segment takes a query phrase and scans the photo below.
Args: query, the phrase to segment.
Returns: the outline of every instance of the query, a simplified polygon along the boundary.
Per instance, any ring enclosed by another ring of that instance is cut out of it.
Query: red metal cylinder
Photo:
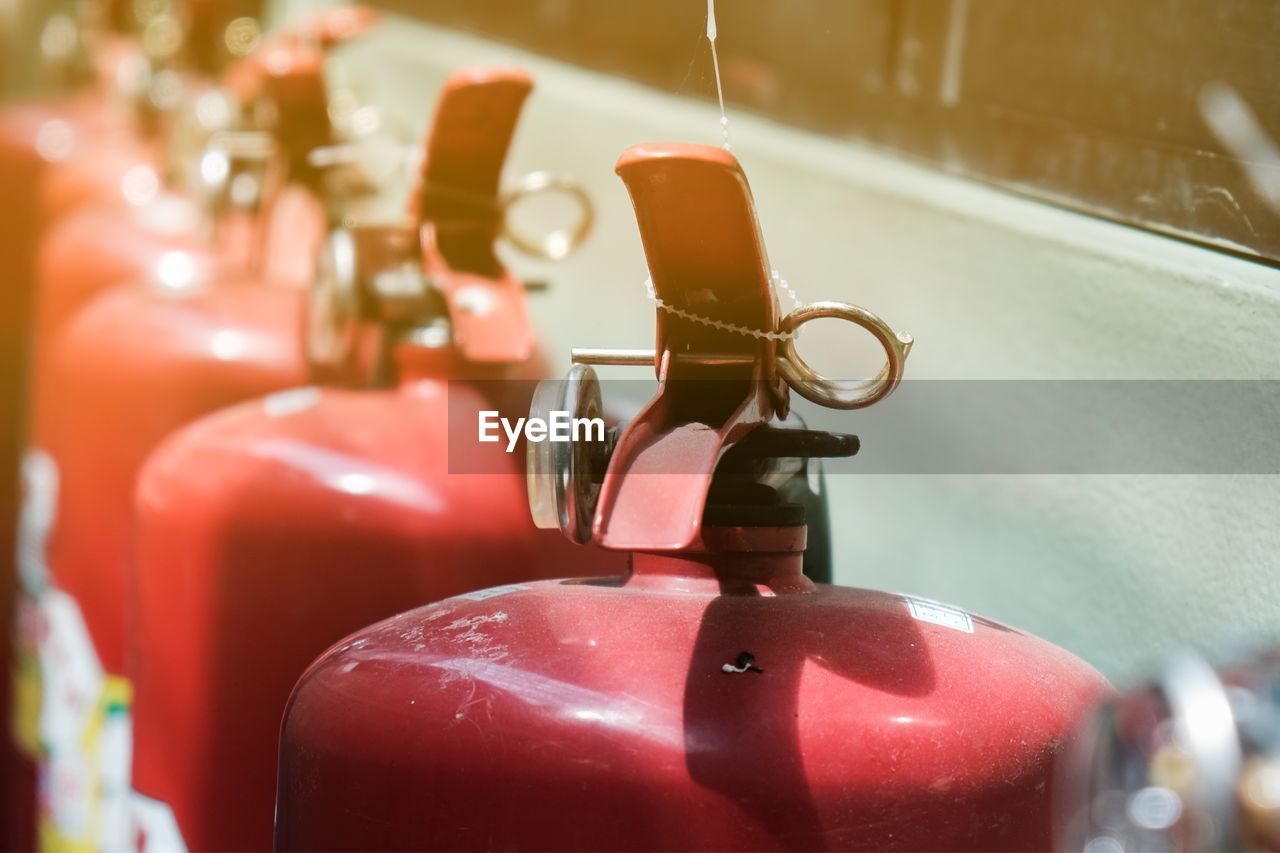
[[[101,208],[67,220],[52,233],[43,255],[43,285],[39,288],[33,416],[27,502],[32,508],[47,502],[51,515],[40,519],[30,507],[27,536],[38,544],[26,547],[19,638],[19,687],[25,712],[17,721],[19,737],[32,755],[46,756],[38,805],[42,843],[116,843],[128,834],[128,684],[122,679],[125,572],[130,553],[131,503],[135,474],[149,450],[170,431],[210,410],[303,380],[307,370],[296,342],[302,301],[297,281],[269,287],[253,278],[229,277],[229,270],[243,270],[256,234],[268,226],[240,213],[223,220],[218,245],[201,236],[202,219],[189,201],[165,201],[134,210]],[[324,230],[324,214],[309,197],[304,203],[279,205],[269,219],[293,237],[286,251],[311,258]],[[149,283],[108,290],[125,276]]]
[[[93,204],[109,204],[121,207],[132,200],[146,198],[158,189],[164,178],[163,155],[159,141],[140,137],[135,129],[126,125],[108,128],[81,141],[67,157],[48,170],[42,182],[39,203],[47,222],[51,223],[85,206]]]
[[[1050,780],[1060,739],[1106,685],[1097,673],[1067,653],[1019,631],[950,608],[878,592],[803,584],[796,554],[774,545],[751,555],[749,572],[732,553],[638,554],[630,579],[539,583],[456,598],[402,615],[350,637],[323,657],[300,683],[289,706],[282,737],[277,845],[283,850],[680,849],[1038,850],[1050,847]],[[742,665],[744,652],[753,655],[755,670],[725,672]]]
[[[135,198],[93,205],[56,225],[41,248],[35,312],[34,369],[24,537],[18,628],[18,739],[29,755],[46,757],[38,807],[43,843],[117,844],[129,835],[128,746],[129,685],[123,676],[125,570],[130,557],[131,503],[135,475],[147,453],[171,430],[213,409],[302,381],[308,372],[297,341],[302,303],[299,286],[309,281],[315,254],[327,225],[325,213],[305,174],[281,190],[264,178],[265,207],[260,213],[232,210],[213,216],[195,200],[148,187]],[[322,53],[301,45],[296,54],[280,58],[259,83],[272,96],[277,79],[310,83],[298,97],[278,98],[280,105],[317,111],[311,102],[324,97]],[[112,158],[101,156],[66,160],[72,185]],[[297,139],[282,125],[276,133],[285,152],[315,144],[317,130]]]
[[[264,849],[271,846],[279,723],[291,689],[311,661],[334,641],[359,627],[429,601],[484,587],[576,573],[585,553],[559,536],[534,529],[528,517],[521,460],[490,444],[475,452],[491,459],[449,459],[448,423],[472,423],[494,404],[462,383],[408,374],[396,390],[350,391],[312,388],[286,392],[214,415],[173,436],[149,461],[138,490],[139,547],[134,595],[135,787],[141,795],[168,804],[190,849]],[[451,463],[468,470],[506,470],[506,474],[450,474]],[[619,573],[625,567],[617,555],[609,564]]]
[[[1066,736],[1108,685],[1089,665],[1044,641],[947,605],[911,597],[815,584],[803,575],[807,507],[790,498],[789,483],[809,476],[798,458],[856,454],[857,439],[785,426],[791,380],[778,377],[778,302],[745,175],[731,154],[704,146],[653,143],[628,150],[617,167],[631,194],[658,299],[657,395],[613,441],[533,454],[536,515],[577,539],[632,554],[630,576],[518,584],[463,595],[395,617],[349,637],[325,654],[298,683],[287,710],[281,736],[276,844],[282,850],[766,850],[1042,850],[1052,846],[1052,782]],[[600,410],[595,377],[579,366],[559,391],[538,398],[578,413]]]
[[[174,435],[149,461],[138,487],[138,536],[131,661],[136,704],[134,784],[153,806],[154,824],[144,829],[201,849],[262,849],[271,846],[279,723],[292,686],[319,653],[350,630],[430,601],[492,585],[577,574],[585,553],[560,537],[533,528],[526,502],[523,456],[491,443],[450,452],[450,429],[473,435],[481,411],[503,410],[532,383],[491,381],[539,369],[520,281],[493,256],[492,210],[505,153],[531,81],[519,71],[476,69],[454,75],[442,94],[431,133],[424,196],[434,199],[466,189],[467,209],[420,206],[421,225],[340,230],[331,239],[309,322],[310,347],[336,375],[369,384],[369,390],[301,388],[215,414]],[[484,311],[450,310],[448,294],[487,296]],[[593,561],[623,572],[626,557],[608,554]],[[266,644],[250,625],[270,625],[272,640]],[[376,390],[391,375],[395,387]]]
[[[267,420],[263,427],[298,428],[276,463],[296,465],[298,476],[336,454],[354,464],[358,476],[329,483],[283,481],[277,497],[302,496],[300,508],[337,538],[366,524],[392,541],[408,528],[427,535],[436,556],[458,553],[447,580],[428,573],[424,552],[401,541],[404,580],[361,592],[368,579],[347,573],[351,563],[332,564],[333,611],[296,612],[296,641],[281,641],[279,658],[263,654],[261,679],[244,681],[254,700],[228,717],[245,727],[215,725],[201,708],[237,665],[252,673],[257,656],[223,632],[238,630],[245,613],[264,612],[259,595],[281,594],[296,575],[241,574],[222,568],[231,553],[275,561],[281,529],[231,520],[209,477],[233,491],[230,468],[191,468],[185,485],[163,480],[162,492],[202,494],[213,507],[205,557],[196,575],[143,572],[135,581],[142,611],[159,617],[135,650],[139,673],[162,672],[145,687],[157,698],[139,730],[139,770],[165,759],[157,797],[130,792],[133,685],[125,675],[126,594],[134,555],[129,512],[131,493],[142,461],[165,435],[198,416],[248,397],[300,383],[306,373],[298,291],[258,281],[185,285],[160,279],[144,287],[112,288],[74,315],[53,344],[42,379],[32,471],[43,472],[47,490],[46,549],[34,549],[25,581],[31,596],[24,624],[29,671],[41,677],[39,717],[31,724],[46,750],[43,808],[46,840],[114,844],[127,831],[169,846],[179,837],[165,798],[194,826],[192,843],[209,847],[269,845],[275,734],[289,687],[314,655],[344,632],[435,596],[512,576],[508,568],[547,558],[531,543],[546,540],[527,520],[518,469],[508,458],[501,486],[482,486],[489,476],[440,481],[447,462],[438,448],[396,482],[401,490],[361,499],[369,476],[386,478],[392,457],[443,432],[449,418],[437,406],[444,383],[407,383],[405,392],[359,395],[350,416],[312,424]],[[484,138],[470,150],[453,145],[429,167],[436,180],[497,176],[529,82],[526,74],[505,71],[471,78],[450,89],[432,138],[456,143],[459,132]],[[483,342],[481,376],[525,356],[531,344],[520,281],[500,267],[471,269],[471,254],[437,249],[430,220],[406,232],[427,247],[417,255],[430,281],[491,293],[497,332],[470,325],[466,343]],[[287,239],[285,259],[314,256],[318,221],[278,209],[270,224]],[[475,516],[482,505],[492,514],[482,526],[494,543],[491,559],[463,558],[450,537],[465,527],[457,512]],[[408,378],[462,366],[467,359],[452,352],[416,360],[406,346]],[[172,742],[173,733],[191,731],[162,711],[170,699],[210,725],[199,739]],[[266,761],[239,760],[241,775],[229,778],[220,759],[245,742],[262,748]],[[165,599],[181,577],[191,590],[208,583],[211,599],[182,597],[157,606],[148,583]],[[167,654],[186,648],[188,669],[169,670]],[[464,217],[449,220],[449,235],[470,233],[476,227]],[[478,123],[469,107],[486,101],[499,106]],[[135,231],[138,254],[155,253],[154,241]],[[242,461],[245,473],[272,467],[254,455]],[[410,503],[384,516],[381,498]],[[85,440],[84,411],[91,411],[95,440]],[[267,517],[287,527],[305,514]],[[203,518],[196,505],[174,525]],[[348,409],[343,405],[321,405],[321,416]],[[479,224],[487,229],[493,211],[483,206]],[[559,560],[539,576],[564,573]],[[156,508],[166,521],[181,507]],[[199,559],[200,540],[182,551]],[[333,557],[333,547],[301,556]],[[152,735],[160,740],[158,752],[144,746]],[[481,133],[496,121],[496,138]],[[212,795],[210,777],[223,788]]]
[[[296,345],[302,300],[299,291],[245,280],[175,291],[159,285],[122,287],[97,297],[66,326],[54,350],[48,378],[50,391],[27,464],[44,473],[34,484],[52,493],[27,495],[31,505],[51,508],[43,523],[46,548],[32,552],[22,570],[26,592],[20,637],[20,670],[37,700],[38,715],[24,722],[29,736],[37,734],[42,757],[40,812],[42,843],[119,844],[130,823],[128,712],[131,699],[125,672],[125,615],[128,568],[132,553],[132,499],[136,476],[146,456],[168,433],[203,414],[253,396],[303,382],[307,368]]]
[[[325,54],[320,48],[288,38],[285,47],[272,42],[240,63],[232,76],[245,98],[269,103],[276,118],[268,129],[278,147],[277,165],[260,175],[272,214],[261,234],[263,246],[256,245],[245,215],[220,214],[210,208],[226,200],[195,199],[190,188],[165,188],[159,138],[143,140],[121,128],[110,127],[110,138],[128,137],[134,144],[82,146],[57,154],[58,166],[47,170],[40,180],[47,220],[61,220],[40,245],[37,344],[48,343],[64,319],[91,296],[116,283],[193,274],[232,276],[260,261],[265,277],[307,284],[314,244],[297,245],[298,234],[313,235],[325,228],[325,213],[317,199],[322,189],[320,175],[305,162],[310,150],[331,140],[324,70]],[[201,40],[213,37],[207,30],[236,4],[221,2],[198,5],[191,28]],[[197,172],[213,164],[214,148],[182,152],[193,162],[182,167]],[[235,115],[243,106],[226,93],[219,99],[228,115],[218,120],[229,129],[237,123]],[[161,260],[175,252],[185,253],[190,259],[172,258],[167,270]],[[350,17],[340,12],[320,16],[320,21]],[[262,260],[251,256],[264,246],[270,255]],[[216,178],[207,177],[202,185],[208,195]],[[344,37],[359,33],[360,27],[342,29]],[[82,209],[75,216],[62,217],[61,210]],[[274,184],[282,178],[290,184],[281,191]],[[212,135],[216,128],[202,125],[202,132]],[[208,85],[193,81],[193,92]]]
[[[25,404],[36,264],[36,249],[54,213],[48,206],[61,164],[85,146],[86,139],[119,138],[123,133],[123,117],[104,95],[94,92],[55,102],[12,105],[0,112],[0,229],[0,656],[10,661],[16,582],[13,560],[19,499],[19,461],[25,438]],[[10,679],[5,676],[0,687],[0,717],[7,723],[0,751],[0,816],[6,829],[0,841],[11,849],[29,849],[34,843],[30,818],[34,794],[31,765],[16,751],[9,735]]]
[[[126,188],[112,200],[87,205],[53,225],[41,245],[38,263],[39,291],[36,297],[35,362],[38,368],[60,325],[93,296],[114,285],[155,279],[176,286],[194,277],[230,278],[253,270],[269,280],[306,285],[310,279],[311,265],[326,223],[320,176],[304,162],[310,149],[329,140],[323,52],[303,44],[293,49],[271,47],[272,63],[261,65],[245,60],[253,72],[239,76],[256,87],[250,97],[268,97],[282,118],[273,124],[270,135],[246,133],[237,136],[264,148],[248,165],[260,173],[246,176],[259,181],[264,211],[256,216],[222,198],[196,198],[191,191],[164,188],[158,167],[136,165],[125,179]],[[223,176],[206,178],[204,192],[210,196],[232,192],[236,155],[213,144],[206,150],[188,151],[194,170],[221,165]],[[112,158],[108,151],[72,158],[58,174],[75,184]],[[268,141],[277,147],[273,154],[265,150]],[[47,387],[47,381],[36,380],[37,389]],[[235,146],[229,134],[224,148]]]
[[[122,119],[102,95],[82,95],[57,103],[8,106],[0,115],[0,190],[5,202],[0,208],[0,235],[4,235],[0,259],[0,392],[4,413],[0,420],[0,442],[7,461],[2,470],[14,473],[20,438],[20,412],[36,272],[37,247],[52,216],[43,203],[51,176],[84,145],[87,138],[116,133]],[[16,484],[16,476],[3,476],[3,488],[12,500],[11,483]],[[12,510],[0,513],[7,531],[13,517]],[[3,560],[8,561],[13,549],[5,549]]]
[[[5,200],[0,218],[0,385],[0,560],[0,659],[10,660],[17,577],[12,560],[15,544],[19,455],[28,439],[26,417],[30,349],[48,344],[50,337],[34,331],[36,326],[48,333],[83,299],[126,276],[138,280],[151,263],[118,265],[130,255],[128,240],[108,247],[116,253],[90,266],[92,274],[74,282],[68,300],[55,297],[42,321],[32,322],[38,273],[37,251],[49,226],[84,204],[119,211],[155,191],[163,176],[161,144],[155,137],[144,138],[133,108],[117,89],[126,65],[138,62],[139,48],[128,39],[101,33],[94,41],[95,55],[87,57],[95,78],[87,90],[65,98],[7,107],[0,115],[0,192]],[[6,733],[0,751],[0,794],[6,806],[2,845],[27,850],[36,844],[31,818],[35,814],[33,772],[28,759],[12,746],[8,710],[16,704],[29,707],[35,699],[22,687],[11,702],[8,676],[0,690]],[[32,727],[19,718],[12,723],[16,736],[31,745]],[[129,15],[117,15],[127,4],[115,3],[108,18],[124,32]],[[192,32],[198,39],[208,35],[197,13]],[[80,246],[71,245],[72,257],[83,263]],[[221,1],[200,6],[231,6]],[[225,53],[225,39],[215,39]]]
[[[216,226],[198,202],[169,192],[144,205],[98,205],[66,217],[50,229],[39,253],[32,360],[34,374],[31,407],[32,422],[40,422],[48,397],[57,395],[53,354],[60,330],[84,305],[113,286],[152,281],[158,290],[182,291],[212,279],[230,280],[260,269],[262,279],[299,289],[308,282],[316,249],[326,226],[326,214],[320,202],[304,189],[287,187],[260,218],[243,211],[221,215]]]
[[[314,197],[302,190],[285,189],[262,223],[246,213],[223,216],[215,240],[208,238],[206,216],[193,201],[169,194],[143,206],[99,204],[53,225],[40,254],[31,355],[28,473],[53,473],[52,487],[65,490],[66,506],[53,499],[65,552],[59,556],[31,555],[19,570],[23,583],[18,655],[19,713],[15,726],[26,764],[46,751],[40,719],[52,693],[42,685],[41,642],[51,620],[34,602],[48,598],[48,575],[55,575],[61,596],[78,587],[106,615],[89,626],[90,632],[122,623],[123,577],[111,579],[124,569],[133,475],[149,448],[170,430],[210,409],[301,380],[306,375],[301,354],[286,342],[267,352],[254,352],[254,337],[293,340],[301,307],[300,292],[325,226],[325,213]],[[40,811],[46,818],[42,840],[49,843],[77,837],[75,832],[53,836],[49,827],[58,779],[44,781],[38,803],[22,800],[20,819]],[[31,491],[51,488],[49,480],[28,478],[26,539],[42,540],[53,520],[32,515],[41,499]],[[259,263],[279,289],[265,292],[244,273],[264,232],[269,252]],[[243,389],[215,378],[202,388],[199,369],[235,371],[238,363],[246,366]],[[92,431],[114,423],[119,431],[98,441]],[[72,610],[74,593],[54,598],[65,612]],[[98,404],[123,406],[112,415],[95,411]],[[123,664],[117,653],[108,672],[121,673]],[[124,282],[149,282],[106,295]],[[64,827],[85,820],[61,817]],[[158,324],[154,337],[147,331],[148,321]],[[40,544],[23,543],[25,551],[39,550]],[[107,649],[123,640],[109,635]],[[255,359],[268,363],[263,371],[254,366]],[[73,579],[63,586],[60,571]],[[99,384],[99,367],[109,375]],[[110,387],[112,397],[95,396]],[[122,709],[128,702],[112,695]]]

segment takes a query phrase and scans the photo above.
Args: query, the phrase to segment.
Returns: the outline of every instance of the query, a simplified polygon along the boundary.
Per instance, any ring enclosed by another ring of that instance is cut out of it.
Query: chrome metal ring
[[[524,176],[515,187],[504,194],[500,201],[503,218],[503,237],[524,254],[554,261],[562,260],[570,255],[585,241],[594,226],[595,214],[592,202],[585,188],[572,179],[537,170]],[[527,198],[545,194],[564,194],[574,199],[581,211],[578,221],[572,225],[552,231],[542,237],[533,237],[520,233],[510,226],[510,209]]]
[[[875,404],[893,393],[901,382],[906,360],[915,341],[905,332],[897,333],[877,315],[858,306],[835,302],[819,302],[798,307],[782,320],[778,330],[788,335],[779,345],[778,370],[789,386],[806,399],[830,408],[848,410],[863,408]],[[887,359],[886,364],[873,379],[856,382],[831,379],[816,372],[797,354],[794,333],[805,323],[822,318],[833,318],[847,321],[864,328],[874,336],[884,349]]]

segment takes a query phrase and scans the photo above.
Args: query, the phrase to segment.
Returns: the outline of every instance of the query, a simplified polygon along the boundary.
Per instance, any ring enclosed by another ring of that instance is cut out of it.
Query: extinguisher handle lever
[[[276,135],[286,159],[288,179],[320,192],[323,171],[311,162],[311,151],[334,145],[329,93],[325,73],[329,51],[336,46],[366,33],[378,19],[378,12],[362,6],[343,6],[317,12],[266,37],[247,55],[231,65],[224,76],[224,84],[244,107],[261,110],[265,104],[267,128]]]
[[[657,306],[657,345],[651,353],[603,350],[574,352],[578,363],[636,363],[652,359],[660,381],[659,392],[619,436],[595,506],[593,539],[605,548],[636,551],[684,550],[698,543],[712,485],[727,455],[737,464],[767,457],[844,456],[858,452],[857,438],[790,430],[762,431],[771,421],[788,416],[790,388],[824,405],[842,409],[859,408],[881,400],[897,388],[912,341],[864,309],[836,302],[803,306],[782,319],[750,189],[739,163],[729,151],[704,145],[653,143],[632,147],[619,160],[617,170],[631,196],[649,268],[652,295]],[[849,384],[818,375],[797,354],[793,340],[800,325],[822,317],[837,317],[864,328],[880,341],[886,353],[886,368],[871,381]]]
[[[749,375],[751,363],[760,362],[767,377],[773,377],[774,341],[733,333],[726,326],[773,331],[780,315],[773,289],[771,271],[747,178],[733,154],[712,146],[676,143],[652,143],[630,147],[619,159],[616,170],[630,193],[646,257],[654,296],[667,309],[657,312],[657,370],[664,351],[688,355],[707,353],[744,355],[748,366],[738,371]],[[686,315],[705,317],[709,323],[691,322]]]
[[[524,285],[500,261],[494,247],[504,228],[504,209],[499,189],[502,171],[523,106],[534,84],[530,76],[520,69],[479,67],[459,70],[450,75],[440,94],[432,124],[424,148],[425,154],[413,212],[420,222],[423,271],[444,295],[453,329],[454,344],[464,359],[478,363],[515,363],[527,360],[533,354],[534,338],[526,306]]]
[[[332,49],[366,34],[380,20],[376,10],[361,6],[342,6],[317,12],[282,28],[260,40],[244,55],[230,65],[223,75],[223,82],[244,105],[263,95],[273,78],[295,78],[307,71],[315,78],[320,74],[316,69]]]
[[[279,141],[287,163],[289,181],[303,184],[318,192],[321,173],[310,161],[310,151],[331,145],[334,139],[325,69],[327,57],[324,51],[314,47],[290,46],[269,49],[276,56],[267,58],[268,69],[263,81],[263,94],[272,107],[269,126]]]
[[[703,514],[715,470],[725,451],[787,409],[787,391],[776,375],[776,342],[729,332],[726,325],[773,330],[779,318],[771,274],[747,180],[734,156],[721,149],[691,144],[657,143],[629,148],[618,161],[617,171],[631,195],[656,297],[673,311],[658,311],[655,365],[661,384],[658,394],[621,434],[599,493],[594,522],[594,539],[604,547],[621,550],[683,550],[700,537]],[[707,316],[717,325],[692,322],[677,312]]]

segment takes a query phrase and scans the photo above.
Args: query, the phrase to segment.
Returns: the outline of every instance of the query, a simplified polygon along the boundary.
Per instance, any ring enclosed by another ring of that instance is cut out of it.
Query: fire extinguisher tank
[[[788,418],[790,390],[834,408],[857,409],[888,397],[900,381],[912,340],[863,308],[816,302],[780,318],[750,193],[737,160],[719,148],[665,144],[640,146],[624,154],[618,169],[633,198],[659,310],[656,351],[643,356],[659,373],[658,395],[626,427],[601,444],[540,445],[530,453],[530,499],[539,526],[559,526],[571,539],[632,555],[629,576],[514,584],[463,595],[395,617],[349,637],[313,664],[292,695],[281,734],[276,839],[279,849],[585,850],[768,849],[823,850],[1040,850],[1052,846],[1050,785],[1062,742],[1107,684],[1090,666],[1042,640],[943,604],[886,593],[815,584],[803,574],[807,509],[794,486],[815,474],[807,460],[857,454],[857,437],[805,430]],[[817,316],[845,319],[873,334],[888,359],[877,378],[857,385],[830,382],[809,370],[794,348],[795,329]],[[584,363],[639,363],[634,351],[580,350],[568,380],[539,389],[535,410],[599,411],[600,385]]]
[[[661,558],[640,558],[628,581],[545,582],[476,600],[463,596],[394,618],[337,646],[307,674],[292,701],[282,742],[280,846],[286,849],[1044,849],[1051,832],[1049,779],[1062,735],[1096,696],[1100,679],[1088,666],[1052,645],[996,623],[970,616],[972,631],[915,619],[909,600],[880,592],[834,587],[789,591],[799,577],[776,574],[726,594],[715,568],[686,559],[669,575]]]
[[[406,608],[487,586],[577,573],[567,541],[531,527],[519,469],[499,447],[486,445],[492,459],[469,462],[503,474],[451,474],[445,448],[450,417],[472,422],[492,404],[475,392],[438,379],[407,382],[392,391],[296,390],[228,410],[175,437],[147,466],[139,496],[140,580],[134,593],[137,620],[135,786],[145,795],[169,804],[191,849],[265,849],[271,843],[279,721],[292,687],[309,663],[335,639]],[[273,639],[265,645],[256,626],[273,625]],[[191,477],[191,471],[218,472],[215,480]]]
[[[70,595],[82,610],[96,656],[110,674],[124,672],[125,593],[132,554],[132,498],[138,473],[148,454],[172,431],[211,411],[305,382],[310,372],[300,346],[304,297],[300,281],[270,274],[269,258],[279,255],[303,256],[309,268],[326,229],[318,201],[293,207],[278,204],[277,197],[288,189],[299,195],[320,190],[314,183],[294,186],[296,175],[285,170],[288,188],[272,177],[291,143],[254,130],[229,134],[217,147],[230,176],[250,177],[252,203],[219,211],[218,241],[138,225],[138,221],[120,215],[112,228],[94,229],[95,212],[84,213],[85,229],[73,217],[51,235],[40,296],[36,372],[28,460],[52,472],[54,513],[48,521],[47,559],[41,554],[23,579],[27,597],[38,600],[51,585]],[[289,57],[306,63],[302,76],[311,83],[313,110],[323,109],[322,56],[305,52]],[[110,281],[110,273],[135,272],[127,282]],[[24,635],[26,656],[40,640]],[[164,219],[164,206],[147,211],[150,217]],[[289,240],[270,245],[287,228]],[[195,203],[175,202],[190,212]],[[58,249],[80,248],[83,255]]]
[[[310,43],[295,44],[299,36],[288,29],[233,66],[220,88],[206,87],[199,96],[219,106],[206,111],[222,117],[173,135],[174,185],[162,186],[151,169],[152,185],[125,204],[119,200],[89,205],[54,222],[40,245],[36,266],[39,287],[36,299],[35,363],[40,370],[59,328],[96,294],[113,286],[156,278],[171,284],[195,277],[228,279],[254,271],[266,280],[303,287],[309,280],[311,263],[326,227],[325,184],[320,173],[305,162],[310,150],[332,141],[332,128],[318,119],[327,116],[329,100],[325,84],[326,52]],[[301,32],[321,31],[331,18],[343,18],[343,9],[304,21]],[[237,114],[254,110],[278,117],[271,121],[240,119]],[[50,383],[45,377],[38,377],[37,390]]]
[[[163,434],[197,415],[299,382],[306,376],[295,342],[299,327],[298,295],[248,282],[230,283],[165,298],[161,287],[124,288],[103,296],[78,315],[69,326],[57,359],[64,366],[58,399],[50,404],[41,449],[56,461],[60,473],[59,516],[49,541],[49,561],[58,585],[85,604],[88,625],[109,671],[123,672],[125,586],[130,552],[129,508],[138,469]]]
[[[437,102],[416,210],[419,218],[405,224],[334,228],[310,297],[306,331],[293,344],[310,355],[317,373],[337,374],[356,387],[309,387],[282,392],[211,415],[174,434],[149,460],[137,488],[137,558],[131,605],[132,674],[136,704],[134,783],[137,792],[172,809],[177,830],[190,849],[266,849],[272,842],[279,723],[293,686],[316,656],[349,632],[416,606],[489,586],[599,571],[625,572],[623,554],[605,563],[530,521],[521,456],[496,443],[455,446],[457,436],[474,437],[482,412],[500,411],[501,382],[469,382],[521,374],[535,346],[522,282],[494,257],[499,176],[532,80],[518,69],[469,69],[450,75]],[[486,311],[453,310],[450,295]],[[441,246],[440,232],[467,251]],[[271,641],[264,643],[260,626],[271,626]]]

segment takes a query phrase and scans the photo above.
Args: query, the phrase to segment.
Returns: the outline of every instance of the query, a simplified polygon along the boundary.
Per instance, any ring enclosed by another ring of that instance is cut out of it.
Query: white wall
[[[917,378],[1280,378],[1280,272],[940,175],[849,143],[806,134],[743,115],[734,115],[734,144],[753,185],[772,261],[807,300],[838,299],[862,304],[917,337],[907,375]],[[905,591],[950,601],[1043,635],[1081,654],[1114,679],[1138,674],[1173,643],[1257,635],[1280,627],[1280,478],[1229,476],[842,477],[833,480],[839,582]],[[342,55],[342,67],[359,89],[419,130],[426,126],[435,92],[449,70],[464,64],[519,63],[538,80],[510,160],[510,175],[550,168],[587,184],[599,208],[598,231],[580,255],[548,272],[555,288],[535,301],[535,315],[564,368],[570,345],[651,346],[653,312],[643,295],[644,261],[626,193],[612,170],[618,154],[631,143],[655,139],[718,142],[718,114],[709,106],[520,53],[512,48],[398,21]],[[805,340],[819,367],[851,359],[870,368],[871,348],[823,328]],[[543,273],[538,265],[512,255],[512,267],[532,277]]]

